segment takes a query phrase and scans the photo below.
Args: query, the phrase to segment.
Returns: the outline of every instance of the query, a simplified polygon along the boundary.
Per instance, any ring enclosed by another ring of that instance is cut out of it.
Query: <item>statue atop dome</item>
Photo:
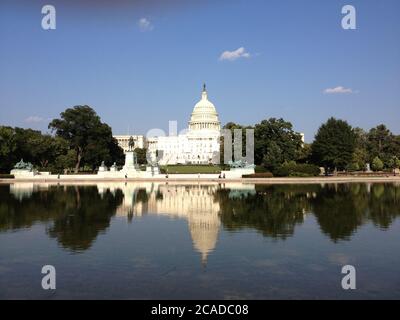
[[[208,96],[206,88],[206,84],[204,82],[203,89],[201,99],[195,106],[191,115],[189,123],[189,129],[191,132],[195,131],[197,132],[201,130],[206,130],[210,131],[219,132],[220,130],[220,124],[217,111],[213,103],[208,100]]]

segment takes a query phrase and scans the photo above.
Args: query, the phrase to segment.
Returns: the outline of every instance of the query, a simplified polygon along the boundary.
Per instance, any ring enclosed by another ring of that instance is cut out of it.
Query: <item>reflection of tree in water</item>
[[[368,218],[372,220],[373,223],[381,228],[386,229],[390,227],[390,226],[399,215],[400,217],[400,185],[386,184],[374,184],[371,188],[371,192],[368,203],[369,207]]]
[[[393,222],[396,217],[400,215],[400,186],[391,184],[363,184],[346,184],[326,185],[320,190],[312,201],[312,208],[322,231],[330,237],[333,241],[346,240],[350,239],[351,235],[362,225],[370,220],[377,226],[384,228],[388,228]]]
[[[76,251],[88,249],[99,233],[109,227],[110,219],[115,213],[116,207],[122,202],[123,196],[121,191],[116,192],[115,195],[109,192],[99,195],[97,187],[83,187],[79,186],[71,187],[64,187],[58,186],[32,193],[31,197],[19,200],[2,188],[0,192],[0,230],[13,230],[23,228],[27,228],[38,222],[54,221],[47,231],[50,236],[56,238],[63,247]]]
[[[216,197],[220,202],[222,222],[226,229],[231,230],[246,228],[253,228],[262,232],[264,236],[283,239],[293,234],[295,225],[303,222],[304,214],[308,212],[313,212],[322,232],[330,237],[331,241],[348,240],[360,226],[370,221],[380,228],[387,229],[400,214],[400,186],[392,184],[370,184],[360,183],[358,184],[327,184],[323,186],[319,185],[284,185],[256,186],[256,194],[232,198],[229,189],[221,189],[216,193]]]
[[[323,233],[327,234],[334,242],[341,240],[347,240],[354,232],[366,219],[366,213],[368,205],[368,195],[366,191],[366,185],[350,184],[329,184],[320,189],[316,196],[312,201],[312,208],[318,222]]]
[[[305,212],[310,211],[310,206],[308,198],[318,189],[318,186],[308,185],[272,185],[266,186],[258,185],[256,188],[256,193],[239,197],[231,198],[229,189],[222,189],[216,192],[216,198],[220,201],[221,213],[221,219],[225,228],[229,230],[235,230],[245,228],[253,228],[259,231],[265,236],[284,239],[293,234],[295,225],[303,222]]]
[[[110,219],[115,213],[116,207],[122,202],[123,194],[119,191],[114,195],[110,192],[106,192],[100,196],[96,187],[92,188],[75,187],[71,191],[72,198],[70,203],[59,209],[60,211],[52,226],[47,230],[50,236],[56,238],[61,243],[63,247],[76,251],[81,251],[90,248],[92,243],[96,238],[98,234],[108,228],[110,224]],[[75,193],[75,198],[72,194]]]
[[[54,217],[54,209],[57,198],[54,193],[44,192],[36,192],[27,197],[19,200],[10,193],[10,185],[0,185],[0,231],[13,230],[17,230],[23,228],[28,228],[38,222],[51,221]]]
[[[313,212],[322,231],[333,241],[348,240],[360,226],[371,221],[375,226],[385,229],[389,228],[394,221],[400,214],[400,185],[390,184],[358,184],[294,185],[256,185],[255,190],[235,188],[234,190],[221,188],[210,194],[218,204],[219,216],[224,227],[232,231],[247,228],[253,228],[267,237],[284,239],[293,234],[296,224],[303,224],[305,213]],[[8,185],[0,185],[0,231],[15,230],[29,227],[39,222],[52,222],[46,230],[50,236],[57,239],[62,246],[74,251],[85,250],[89,248],[99,233],[107,229],[111,218],[123,201],[124,191],[117,187],[114,192],[107,191],[99,193],[97,186],[54,186],[43,190],[26,192],[22,195],[12,194]],[[175,193],[171,194],[162,188],[152,189],[148,192],[140,187],[128,203],[133,209],[134,204],[142,203],[146,213],[150,195],[154,193],[157,201],[168,201],[168,197],[176,197]],[[205,188],[202,186],[185,186],[185,188]]]

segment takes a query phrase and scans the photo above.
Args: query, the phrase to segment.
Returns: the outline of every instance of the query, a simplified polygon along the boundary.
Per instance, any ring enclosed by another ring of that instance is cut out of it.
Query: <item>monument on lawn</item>
[[[130,172],[134,171],[135,172],[139,170],[136,153],[133,151],[134,147],[134,140],[132,136],[131,136],[129,140],[129,149],[125,154],[125,163],[123,169],[124,172]]]
[[[237,161],[229,161],[228,164],[230,168],[238,169],[236,168],[245,169],[254,169],[255,167],[255,165],[253,164],[249,164],[247,161],[243,160],[239,160]]]
[[[29,162],[27,162],[25,163],[22,158],[20,161],[21,162],[16,163],[14,167],[14,169],[21,170],[25,170],[32,171],[33,169],[33,165]]]
[[[34,170],[32,163],[28,162],[24,162],[22,158],[18,163],[16,163],[14,167],[11,171],[10,174],[16,176],[33,177],[37,172],[38,171]]]
[[[113,172],[117,172],[118,170],[116,163],[115,161],[111,167],[110,166],[110,171]]]
[[[159,165],[157,159],[152,160],[149,156],[147,160],[148,164],[146,167],[146,172],[150,173],[151,175],[152,176],[157,175],[161,174],[160,173]]]
[[[255,165],[253,164],[249,164],[247,161],[243,160],[239,160],[235,161],[229,161],[228,164],[231,170],[227,171],[222,171],[221,174],[226,176],[224,177],[235,178],[242,178],[243,175],[250,175],[255,174]]]
[[[118,166],[115,162],[109,169],[105,166],[104,161],[102,163],[97,174],[100,178],[111,178],[109,179],[117,178],[121,179],[122,178],[150,178],[159,175],[160,171],[157,162],[149,162],[150,166],[147,166],[146,171],[141,171],[139,167],[136,153],[134,150],[135,144],[132,136],[129,140],[129,149],[125,153],[125,163],[122,170],[118,170]]]
[[[100,164],[99,171],[102,172],[107,171],[108,170],[107,165],[106,167],[104,161],[102,161],[101,166]]]

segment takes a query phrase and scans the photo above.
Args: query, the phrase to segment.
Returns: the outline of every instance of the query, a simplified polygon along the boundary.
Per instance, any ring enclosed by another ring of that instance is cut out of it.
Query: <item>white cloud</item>
[[[350,94],[355,92],[350,88],[345,88],[342,86],[337,86],[339,87],[332,88],[328,88],[324,90],[324,93],[327,94]]]
[[[236,50],[232,51],[224,51],[221,55],[219,59],[219,60],[223,61],[224,60],[232,61],[236,60],[240,58],[249,58],[251,57],[250,53],[246,52],[246,49],[243,47],[241,47]]]
[[[47,121],[47,119],[37,116],[30,116],[24,120],[24,122],[29,123],[38,123],[42,122]]]
[[[138,24],[137,22],[139,28],[142,32],[149,31],[153,30],[154,27],[150,21],[146,18],[141,18],[140,20],[139,18]]]

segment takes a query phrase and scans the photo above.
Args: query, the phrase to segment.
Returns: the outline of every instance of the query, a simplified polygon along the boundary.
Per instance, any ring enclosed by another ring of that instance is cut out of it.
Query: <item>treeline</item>
[[[0,126],[0,172],[7,174],[20,159],[24,159],[24,161],[33,163],[37,168],[50,169],[60,168],[59,169],[71,167],[74,165],[74,157],[73,150],[69,150],[67,141],[59,137],[55,137],[47,134],[43,134],[39,131],[30,129],[14,128],[6,126]]]
[[[49,123],[49,128],[54,134],[44,134],[39,131],[30,129],[14,128],[6,126],[0,126],[0,172],[8,173],[21,158],[26,162],[30,162],[38,169],[42,171],[50,171],[54,173],[61,173],[67,169],[75,171],[94,171],[103,160],[107,166],[115,162],[119,165],[123,164],[124,158],[123,150],[118,145],[117,140],[113,138],[111,127],[102,122],[94,110],[88,106],[78,106],[64,110],[59,119],[55,119]]]
[[[376,171],[390,171],[400,167],[400,136],[394,134],[384,125],[379,125],[367,132],[360,128],[354,128],[345,121],[331,118],[319,128],[312,144],[303,143],[301,134],[294,131],[291,123],[281,119],[272,118],[262,121],[254,126],[245,126],[229,122],[223,128],[232,130],[243,129],[243,153],[246,149],[245,129],[254,129],[254,157],[257,172],[270,172],[275,176],[311,176],[320,174],[320,167],[324,167],[326,173],[337,171],[365,171],[368,167]],[[7,174],[21,158],[33,164],[37,169],[57,173],[69,169],[75,171],[94,171],[103,160],[108,167],[115,162],[119,165],[124,164],[124,155],[112,133],[111,127],[103,122],[93,109],[85,105],[67,109],[60,114],[60,118],[52,120],[48,126],[53,134],[44,134],[35,130],[0,126],[0,172]],[[146,163],[146,149],[137,150],[140,165]],[[221,141],[221,160],[223,160],[223,141]]]
[[[394,134],[383,124],[371,129],[367,132],[360,128],[354,128],[345,121],[331,118],[320,127],[314,141],[311,146],[310,160],[324,167],[329,171],[335,170],[358,171],[363,171],[367,169],[368,163],[373,171],[389,170],[393,170],[400,167],[400,136]]]
[[[254,129],[256,171],[262,172],[266,171],[270,172],[275,176],[311,176],[320,174],[320,167],[323,167],[327,174],[336,171],[365,171],[369,169],[376,171],[386,170],[391,171],[400,167],[400,136],[394,134],[383,124],[371,129],[367,132],[360,128],[354,128],[345,121],[333,118],[328,119],[328,121],[320,126],[314,140],[311,144],[303,143],[301,135],[293,130],[292,124],[282,119],[271,118],[262,121],[254,126],[244,126],[230,122],[223,127],[227,129],[243,129],[243,141],[245,141],[245,129]]]

